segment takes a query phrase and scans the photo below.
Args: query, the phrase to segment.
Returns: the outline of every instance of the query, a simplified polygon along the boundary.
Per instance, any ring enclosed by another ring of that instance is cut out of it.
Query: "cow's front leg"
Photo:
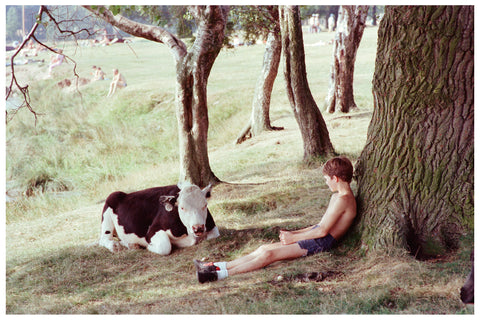
[[[207,238],[206,238],[207,240],[219,237],[220,235],[219,231],[216,225],[214,228],[207,233]]]
[[[110,250],[110,251],[115,252],[120,250],[120,245],[118,241],[114,240],[113,236],[115,231],[115,227],[112,218],[113,212],[111,208],[109,208],[104,212],[101,227],[101,233],[99,243],[100,246],[103,246]]]
[[[155,235],[150,239],[150,243],[147,247],[148,250],[155,253],[162,255],[166,255],[170,254],[172,247],[170,240],[166,232],[162,230],[160,230],[155,233]]]

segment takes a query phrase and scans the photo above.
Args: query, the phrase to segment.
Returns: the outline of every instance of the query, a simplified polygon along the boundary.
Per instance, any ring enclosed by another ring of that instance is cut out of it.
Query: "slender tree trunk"
[[[223,45],[224,33],[227,17],[227,8],[218,6],[207,6],[204,10],[199,7],[193,12],[200,23],[197,29],[197,37],[189,53],[182,59],[177,61],[177,116],[179,132],[180,156],[180,181],[188,181],[202,187],[219,181],[210,168],[207,143],[209,122],[208,118],[207,97],[207,88],[208,78],[214,62]]]
[[[354,73],[354,69],[357,51],[364,31],[368,10],[368,6],[341,6],[339,11],[332,63],[330,77],[330,85],[326,101],[326,110],[331,113],[338,111],[346,113],[357,108],[354,98],[353,87]]]
[[[377,26],[377,20],[376,11],[377,7],[378,6],[374,5],[372,7],[371,5],[372,11],[371,10],[372,20],[372,26]]]
[[[238,144],[251,137],[259,135],[262,131],[279,130],[284,129],[279,127],[272,127],[270,121],[270,105],[271,95],[275,79],[276,79],[281,57],[281,37],[279,24],[268,35],[263,62],[262,72],[261,73],[257,80],[252,105],[252,113],[249,122],[237,138],[236,143]]]
[[[307,161],[316,157],[333,155],[334,151],[325,122],[314,100],[309,87],[306,74],[305,57],[301,24],[298,6],[280,6],[281,18],[282,45],[285,63],[285,77],[287,94],[302,135],[304,150],[304,160]]]
[[[374,113],[368,132],[367,143],[357,163],[359,222],[357,226],[364,244],[370,248],[395,246],[406,248],[419,259],[437,255],[457,246],[460,235],[463,231],[473,227],[474,205],[474,12],[473,6],[401,6],[397,7],[387,7],[379,28],[377,55],[373,85],[374,103]]]

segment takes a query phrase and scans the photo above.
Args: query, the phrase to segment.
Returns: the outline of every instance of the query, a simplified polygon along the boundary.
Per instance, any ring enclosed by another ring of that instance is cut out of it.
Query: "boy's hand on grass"
[[[294,236],[291,232],[283,230],[281,230],[279,235],[280,241],[283,245],[286,245],[291,244],[295,242],[294,237]]]

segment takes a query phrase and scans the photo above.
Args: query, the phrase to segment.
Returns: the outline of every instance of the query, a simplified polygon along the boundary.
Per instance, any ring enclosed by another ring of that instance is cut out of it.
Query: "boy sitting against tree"
[[[228,276],[260,269],[276,261],[293,259],[329,250],[333,248],[350,227],[356,215],[356,201],[350,186],[353,174],[353,167],[349,159],[342,157],[335,157],[326,162],[322,170],[326,182],[333,194],[330,200],[327,210],[318,224],[296,231],[280,231],[280,242],[263,245],[253,252],[245,256],[229,262],[202,262],[194,260],[197,271],[197,277],[200,283],[209,282],[223,279]]]

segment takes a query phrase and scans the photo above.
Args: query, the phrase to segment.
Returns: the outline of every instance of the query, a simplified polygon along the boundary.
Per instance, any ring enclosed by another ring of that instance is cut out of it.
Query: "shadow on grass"
[[[260,244],[263,240],[276,240],[280,228],[256,228],[240,230],[222,229],[220,238],[202,242],[197,246],[175,250],[168,256],[160,256],[145,250],[122,250],[116,254],[98,246],[81,246],[71,247],[21,261],[9,261],[6,270],[6,309],[8,314],[51,313],[106,313],[129,312],[144,313],[141,309],[134,311],[125,310],[124,305],[130,305],[130,301],[140,301],[132,304],[145,306],[154,302],[156,310],[161,309],[155,296],[162,295],[161,301],[165,301],[168,296],[179,298],[191,290],[191,286],[198,285],[192,260],[201,256],[226,258],[232,251],[241,250],[248,241],[254,240]],[[173,308],[174,299],[166,304]],[[104,307],[100,308],[96,305],[100,304]]]
[[[115,254],[97,246],[78,246],[51,252],[47,254],[22,261],[8,261],[6,272],[6,314],[119,314],[148,314],[161,313],[174,314],[263,313],[382,313],[415,312],[428,313],[428,309],[440,303],[445,304],[434,312],[469,312],[457,301],[458,297],[442,288],[449,285],[451,277],[462,277],[469,264],[463,261],[464,252],[459,252],[446,261],[432,262],[419,262],[408,256],[390,257],[382,255],[358,256],[349,241],[331,252],[293,261],[283,262],[252,273],[239,275],[225,281],[202,285],[197,282],[192,259],[206,257],[210,260],[229,260],[233,257],[244,255],[264,243],[277,241],[280,227],[264,228],[220,229],[221,236],[192,247],[176,249],[168,256],[160,256],[145,250],[123,250]],[[422,309],[417,305],[419,297],[415,290],[427,296],[429,303]],[[381,286],[376,277],[382,277]]]

